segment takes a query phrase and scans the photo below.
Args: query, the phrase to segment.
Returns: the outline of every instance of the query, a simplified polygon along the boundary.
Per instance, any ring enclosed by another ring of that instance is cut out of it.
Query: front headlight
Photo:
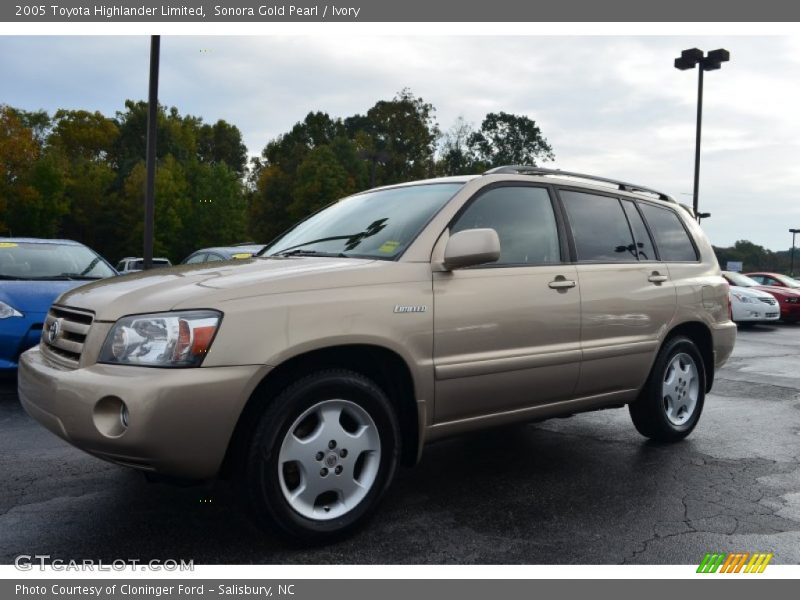
[[[785,300],[786,303],[798,303],[798,297],[794,296],[796,297],[787,297]]]
[[[101,350],[98,362],[105,363],[160,367],[195,367],[200,366],[213,341],[222,316],[220,312],[209,310],[191,310],[193,311],[161,313],[128,316],[119,320],[110,331]]]
[[[749,303],[754,302],[756,301],[747,296],[734,292],[731,294],[741,302],[744,303]]]
[[[4,319],[14,317],[23,317],[23,314],[11,306],[4,302],[0,301],[0,319]]]

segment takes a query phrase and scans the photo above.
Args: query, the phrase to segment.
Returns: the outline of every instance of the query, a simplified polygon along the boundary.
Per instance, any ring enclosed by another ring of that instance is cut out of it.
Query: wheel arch
[[[692,340],[698,348],[702,358],[705,375],[705,391],[710,392],[714,383],[715,369],[713,338],[710,328],[705,324],[699,321],[687,321],[674,326],[665,336],[662,345],[672,338],[682,335]]]
[[[371,344],[345,344],[324,347],[302,352],[288,358],[269,371],[254,389],[240,415],[230,440],[220,471],[221,477],[229,477],[236,472],[260,414],[284,389],[299,377],[314,371],[335,368],[348,369],[370,378],[385,392],[396,409],[401,432],[402,446],[401,462],[411,466],[417,461],[420,441],[420,424],[413,375],[405,359],[387,347]]]

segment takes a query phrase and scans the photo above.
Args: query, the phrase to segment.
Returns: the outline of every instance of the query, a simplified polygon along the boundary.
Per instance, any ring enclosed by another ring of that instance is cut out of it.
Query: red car
[[[785,287],[800,290],[800,282],[793,278],[785,275],[769,272],[754,272],[745,274],[756,281],[761,285],[779,287]]]
[[[786,322],[794,323],[800,320],[800,285],[790,278],[772,273],[757,273],[745,275],[734,272],[723,272],[723,275],[730,285],[749,287],[770,293],[777,299],[780,306],[781,319]],[[784,278],[794,285],[764,285],[757,278],[764,276]]]

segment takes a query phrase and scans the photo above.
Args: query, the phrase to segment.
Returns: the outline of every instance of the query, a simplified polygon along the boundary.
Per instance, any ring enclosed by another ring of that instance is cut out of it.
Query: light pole
[[[146,175],[144,217],[143,250],[143,270],[151,269],[152,265],[154,238],[154,223],[155,181],[157,138],[158,102],[158,86],[160,55],[160,36],[154,34],[151,38],[149,84],[147,129],[146,146]]]
[[[800,233],[800,229],[789,229],[789,232],[792,233],[792,246],[790,256],[791,256],[790,261],[790,276],[794,278],[794,263],[795,241],[795,237],[797,233]]]
[[[703,95],[703,75],[705,71],[717,70],[721,68],[721,63],[729,61],[731,55],[727,50],[719,49],[711,51],[706,54],[701,50],[696,48],[681,51],[681,56],[674,60],[674,66],[680,70],[687,70],[698,67],[698,88],[695,159],[693,202],[693,210],[696,216],[698,212],[700,156]]]

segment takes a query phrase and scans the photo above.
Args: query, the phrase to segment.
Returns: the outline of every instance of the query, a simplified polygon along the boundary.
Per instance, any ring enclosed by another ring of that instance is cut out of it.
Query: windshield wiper
[[[59,281],[82,280],[93,280],[102,279],[99,277],[82,275],[74,273],[60,273],[62,274],[57,274],[25,278],[23,279],[30,281]]]
[[[289,252],[296,249],[319,243],[344,240],[346,241],[344,249],[350,251],[355,249],[364,239],[374,236],[386,227],[387,218],[377,220],[372,223],[363,231],[353,234],[340,235],[320,238],[304,242],[291,246],[273,254],[259,254],[259,256],[290,256]],[[347,257],[347,255],[342,253],[315,253],[314,254],[322,256],[326,255]],[[313,251],[305,251],[310,253]]]
[[[307,256],[330,257],[348,257],[345,253],[325,252],[297,248],[290,250],[285,250],[272,255],[270,256],[279,256],[283,257],[296,256]]]
[[[84,270],[82,270],[78,276],[86,276],[98,263],[101,260],[99,256],[94,258]],[[94,278],[98,278],[96,277],[91,277]]]
[[[57,277],[63,277],[70,280],[95,280],[102,279],[102,277],[96,276],[89,276],[82,273],[62,273]]]

